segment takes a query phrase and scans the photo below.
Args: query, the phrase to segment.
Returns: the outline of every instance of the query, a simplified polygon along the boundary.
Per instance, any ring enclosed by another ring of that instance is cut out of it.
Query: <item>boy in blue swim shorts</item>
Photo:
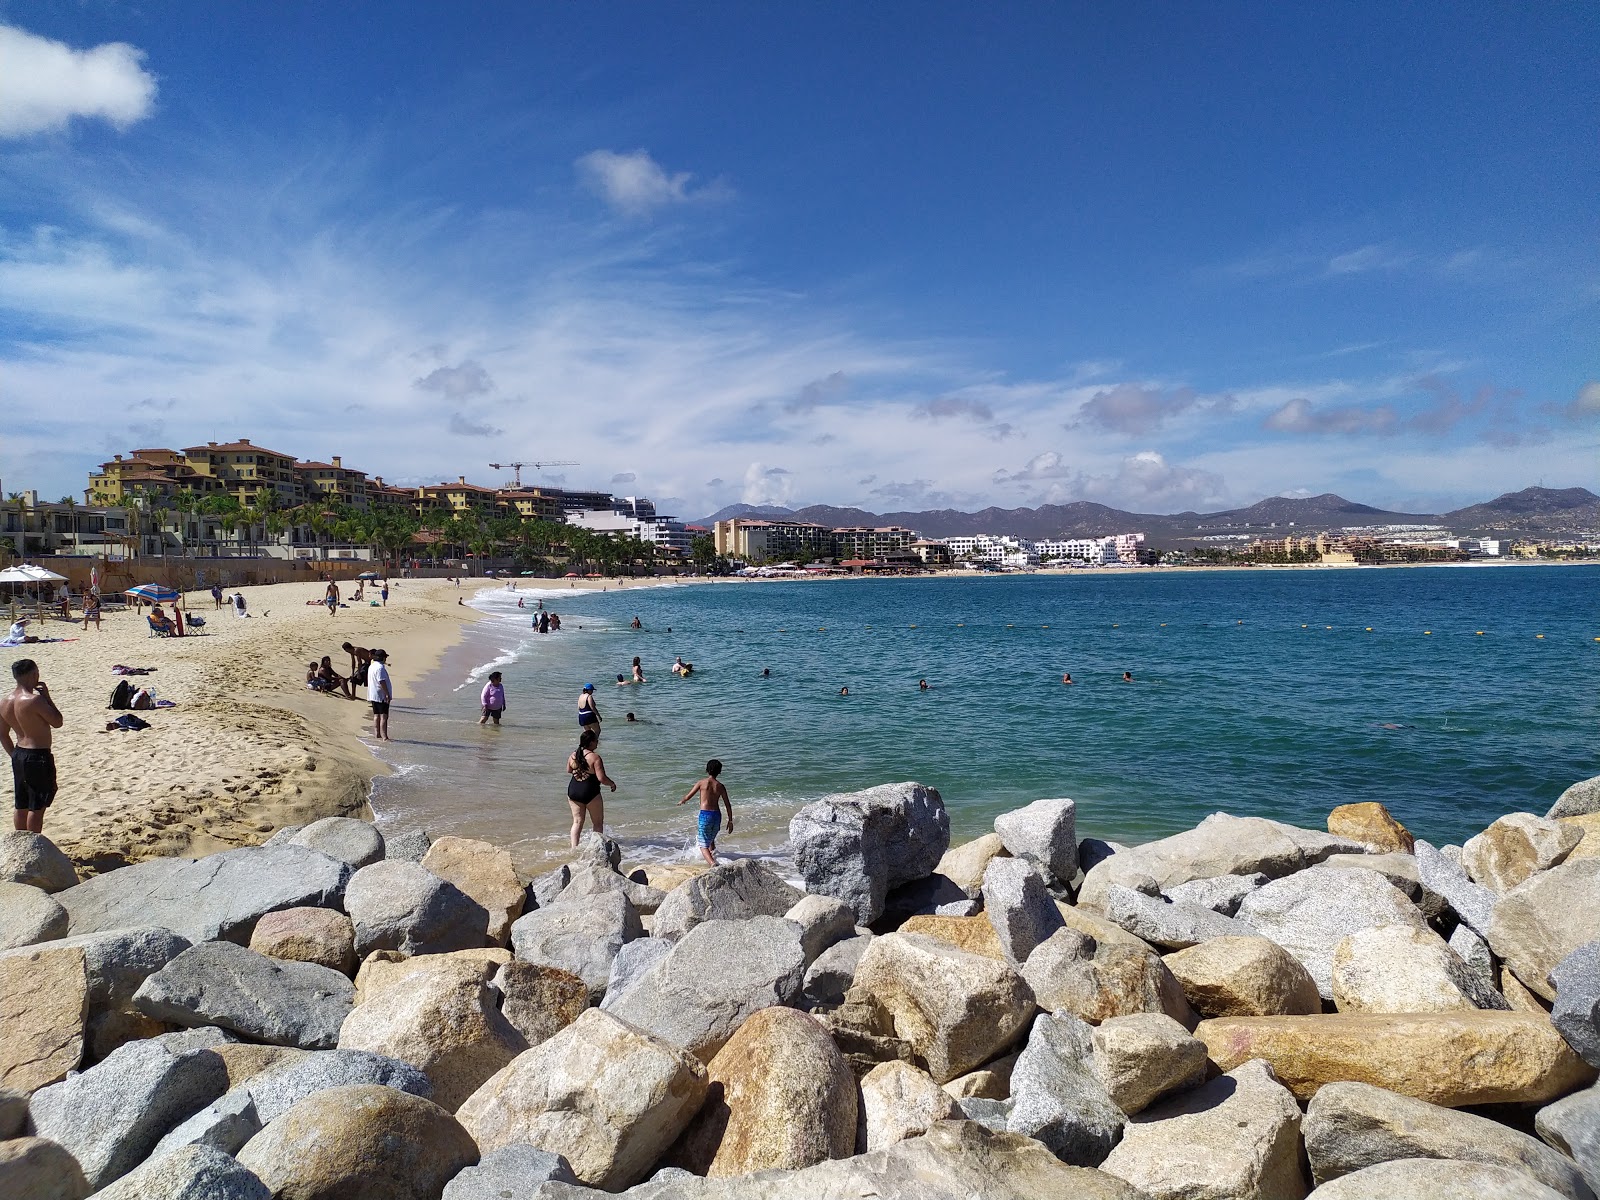
[[[722,807],[727,808],[727,830],[731,834],[734,828],[731,800],[719,777],[723,766],[719,760],[713,759],[706,763],[706,776],[699,780],[680,801],[680,805],[699,797],[697,845],[705,861],[712,866],[718,865],[715,857],[716,839],[722,824]]]

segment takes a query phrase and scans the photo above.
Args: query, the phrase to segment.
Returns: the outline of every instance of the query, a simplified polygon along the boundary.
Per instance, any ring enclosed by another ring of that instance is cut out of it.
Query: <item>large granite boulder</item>
[[[77,946],[25,947],[0,958],[0,1083],[0,1087],[28,1094],[64,1079],[82,1062],[90,1004],[84,950]]]
[[[644,935],[638,912],[622,894],[614,892],[566,901],[560,900],[525,914],[511,926],[512,947],[517,960],[556,967],[581,977],[589,987],[592,1000],[602,999],[608,985],[612,964],[622,946]]]
[[[1569,785],[1545,815],[1549,819],[1580,816],[1600,812],[1600,775]]]
[[[234,1086],[227,1097],[249,1096],[261,1124],[267,1125],[302,1100],[321,1091],[354,1086],[383,1086],[424,1098],[432,1098],[433,1086],[426,1074],[415,1066],[387,1056],[361,1051],[343,1049],[296,1054],[267,1065]],[[227,1061],[231,1047],[224,1047],[217,1053]]]
[[[1019,966],[1025,962],[1034,949],[1063,926],[1063,920],[1047,890],[1045,880],[1030,861],[1018,856],[992,860],[985,874],[982,889],[984,913],[998,937],[1001,949],[1012,964]]]
[[[963,951],[923,934],[892,934],[874,938],[867,946],[856,971],[854,989],[890,1019],[895,1036],[906,1042],[940,1084],[967,1072],[1005,1051],[1026,1029],[1035,1011],[1034,993],[1010,964]]]
[[[966,951],[1015,963],[1015,959],[1008,953],[995,923],[985,914],[967,917],[939,916],[919,916],[908,919],[896,932],[907,934],[916,933],[933,937]]]
[[[1426,926],[1390,925],[1361,930],[1341,940],[1334,948],[1331,963],[1331,986],[1335,1003],[1341,1012],[1395,1013],[1510,1008],[1503,996],[1469,967],[1434,931]]]
[[[654,914],[665,899],[667,892],[628,876],[606,863],[581,859],[567,865],[565,883],[560,893],[570,899],[607,892],[621,892],[641,914]]]
[[[210,1105],[187,1118],[162,1137],[146,1162],[152,1161],[193,1146],[202,1146],[232,1156],[261,1129],[262,1124],[253,1099],[246,1089],[233,1089]]]
[[[603,999],[598,1006],[610,1012],[621,1004],[626,996],[651,969],[670,954],[677,942],[649,936],[644,936],[623,944],[612,961]]]
[[[1078,850],[1075,826],[1075,801],[1063,798],[1038,800],[1020,809],[1002,814],[994,820],[994,830],[1009,853],[1034,864],[1054,886],[1065,887],[1078,871]]]
[[[1006,1129],[1040,1141],[1065,1163],[1081,1166],[1099,1166],[1121,1138],[1125,1117],[1112,1098],[1095,1065],[1091,1027],[1070,1013],[1041,1014],[1035,1019],[1026,1044],[1016,1062],[1011,1075],[1011,1093],[1006,1112]]]
[[[289,844],[304,846],[349,864],[355,870],[385,859],[385,843],[383,835],[371,823],[353,818],[333,816],[316,820],[300,829],[288,839]]]
[[[345,908],[354,923],[357,954],[363,957],[376,950],[393,950],[412,955],[467,949],[486,945],[489,914],[483,906],[456,887],[416,863],[384,860],[359,869],[351,878],[345,892]]]
[[[228,942],[205,942],[187,949],[145,980],[134,997],[135,1006],[148,1016],[184,1027],[217,1026],[256,1041],[308,1049],[330,1049],[338,1043],[340,1025],[351,1010],[355,990],[347,976],[317,964],[277,960]]]
[[[498,946],[506,943],[512,923],[522,915],[526,899],[526,889],[516,872],[509,852],[483,840],[446,836],[434,841],[420,863],[424,868],[453,885],[484,908],[490,916],[486,934],[490,942]]]
[[[1233,917],[1244,897],[1268,883],[1268,876],[1257,872],[1240,875],[1228,875],[1205,879],[1193,880],[1164,889],[1160,894],[1173,903],[1205,909],[1225,917]],[[1329,861],[1334,861],[1342,856],[1333,855]],[[1343,856],[1354,858],[1366,856]]]
[[[1498,900],[1486,936],[1491,948],[1528,988],[1548,1001],[1555,1001],[1556,991],[1548,977],[1560,962],[1579,947],[1600,938],[1600,857],[1563,863],[1529,878]]]
[[[1560,1200],[1561,1194],[1523,1173],[1509,1167],[1458,1160],[1415,1158],[1381,1163],[1324,1184],[1310,1194],[1312,1200],[1431,1200]]]
[[[490,984],[502,997],[500,1013],[531,1046],[539,1044],[570,1024],[590,1006],[588,987],[581,978],[569,972],[545,965],[513,961],[499,967]],[[649,943],[647,939],[629,945]]]
[[[381,991],[407,982],[411,976],[430,971],[441,961],[465,961],[490,964],[497,967],[513,961],[511,951],[498,947],[479,947],[470,949],[415,956],[407,956],[397,951],[376,951],[364,960],[355,977],[356,1004],[360,1004]]]
[[[721,1177],[774,1169],[795,1170],[855,1153],[858,1105],[856,1080],[828,1032],[813,1018],[794,1009],[774,1007],[753,1014],[707,1064],[708,1089],[706,1102],[667,1156],[667,1161],[702,1176]]]
[[[805,895],[782,915],[800,927],[802,944],[807,968],[825,951],[840,941],[855,936],[855,911],[849,905],[832,897]]]
[[[789,833],[797,866],[809,892],[833,896],[853,905],[860,925],[869,925],[882,914],[885,898],[891,889],[930,874],[949,847],[949,817],[937,790],[918,783],[887,784],[860,792],[830,796],[802,807],[790,822]]]
[[[352,976],[357,968],[354,926],[347,914],[330,909],[314,908],[294,908],[266,914],[258,921],[250,939],[249,948],[260,954],[287,961],[311,963]]]
[[[185,1042],[159,1037],[127,1044],[90,1069],[34,1093],[29,1105],[34,1132],[67,1148],[77,1160],[89,1185],[96,1190],[116,1181],[144,1160],[167,1132],[185,1118],[219,1098],[228,1085],[224,1061],[208,1047],[186,1048]]]
[[[1307,1193],[1299,1162],[1300,1109],[1291,1093],[1278,1083],[1265,1063],[1246,1062],[1202,1086],[1159,1103],[1130,1120],[1121,1141],[1101,1166],[1103,1170],[1162,1200],[1196,1197],[1256,1197],[1262,1200],[1297,1200]]]
[[[90,1194],[91,1189],[73,1155],[64,1147],[49,1139],[27,1136],[0,1141],[0,1195],[28,1200],[82,1200]]]
[[[1493,1120],[1435,1105],[1357,1081],[1325,1085],[1309,1102],[1303,1126],[1304,1144],[1317,1185],[1383,1162],[1399,1159],[1426,1158],[1469,1161],[1509,1167],[1522,1171],[1573,1200],[1589,1200],[1593,1195],[1572,1160],[1536,1139]]]
[[[1600,1194],[1600,1086],[1593,1086],[1540,1109],[1535,1118],[1535,1131],[1544,1142],[1574,1159],[1590,1188]]]
[[[0,951],[67,937],[69,920],[66,910],[46,892],[32,885],[0,881]]]
[[[437,1200],[449,1179],[479,1160],[479,1149],[455,1118],[430,1101],[388,1087],[360,1085],[323,1090],[305,1098],[264,1128],[238,1153],[239,1162],[258,1176],[276,1198],[322,1200]]]
[[[921,1136],[938,1121],[961,1118],[961,1113],[955,1099],[925,1072],[907,1063],[896,1061],[879,1064],[860,1079],[860,1130],[855,1149],[865,1152],[881,1150],[912,1137]]]
[[[1600,1068],[1600,940],[1580,947],[1564,958],[1549,975],[1557,994],[1551,1015],[1553,1023],[1571,1047],[1591,1066]]]
[[[1163,960],[1192,1006],[1205,1017],[1234,1016],[1309,1015],[1322,1012],[1321,998],[1314,980],[1300,961],[1267,937],[1253,936],[1216,938],[1165,956]]]
[[[1451,1108],[1489,1104],[1543,1102],[1562,1095],[1593,1079],[1595,1072],[1573,1053],[1543,1014],[1481,1011],[1411,1014],[1328,1014],[1319,1016],[1235,1017],[1204,1020],[1195,1031],[1211,1058],[1224,1071],[1252,1058],[1266,1059],[1278,1078],[1305,1101],[1324,1084],[1358,1080]]]
[[[0,881],[24,884],[52,894],[75,886],[80,881],[71,860],[49,839],[42,834],[20,830],[0,831]]]
[[[1541,818],[1532,813],[1518,812],[1500,817],[1481,833],[1468,840],[1462,847],[1462,865],[1472,880],[1501,896],[1533,875],[1559,864],[1584,839],[1581,830],[1555,820]]]
[[[247,945],[257,920],[266,913],[294,907],[340,907],[351,872],[349,865],[305,846],[283,845],[230,850],[195,860],[172,858],[150,859],[94,877],[57,894],[57,899],[69,911],[71,934],[78,935],[145,926],[165,927],[194,943],[221,939]]]
[[[483,1155],[476,1165],[464,1169],[445,1186],[440,1200],[504,1200],[529,1194],[541,1183],[550,1182],[576,1184],[577,1180],[564,1156],[524,1144],[509,1144]]]
[[[1098,943],[1075,930],[1064,929],[1053,935],[1031,954],[1021,973],[1041,1007],[1051,1012],[1068,1011],[1093,1024],[1118,1016],[1147,1012],[1165,1013],[1189,1029],[1197,1019],[1176,979],[1155,952],[1142,943],[1133,945],[1117,942]]]
[[[340,1049],[368,1051],[409,1063],[425,1072],[433,1085],[433,1101],[452,1112],[494,1074],[528,1048],[528,1042],[500,1011],[488,983],[496,969],[492,964],[438,956],[442,961],[410,977],[404,987],[388,987],[367,998],[346,1016],[337,1038]]]
[[[558,1149],[583,1183],[616,1192],[642,1179],[700,1109],[708,1091],[705,1067],[692,1055],[594,1008],[549,1040],[524,1052],[489,1080],[461,1106],[456,1115],[484,1153],[515,1142]]]
[[[651,932],[655,938],[679,939],[701,922],[712,920],[741,920],[756,916],[783,917],[804,895],[785,881],[773,868],[758,860],[745,859],[723,864],[704,872],[669,892],[656,910]]]
[[[1148,1013],[1111,1018],[1092,1030],[1093,1065],[1114,1103],[1127,1115],[1137,1114],[1165,1095],[1192,1087],[1203,1080],[1207,1064],[1206,1047],[1180,1024],[1164,1014]]]
[[[838,943],[822,953],[807,969],[802,991],[801,1006],[813,1009],[831,1007],[841,1004],[854,981],[861,957],[872,939],[871,935],[852,937]]]
[[[940,859],[935,868],[935,873],[949,879],[965,891],[969,898],[977,899],[980,895],[983,876],[990,862],[995,858],[1009,853],[1000,834],[991,832],[969,842],[951,847]]]
[[[1342,939],[1361,930],[1395,924],[1418,929],[1424,928],[1423,916],[1404,894],[1375,873],[1315,867],[1273,881],[1242,899],[1237,918],[1280,945],[1300,961],[1315,980],[1322,998],[1333,1000],[1331,971],[1334,948]]]
[[[1338,806],[1330,812],[1327,823],[1328,832],[1332,835],[1360,842],[1375,853],[1403,852],[1409,854],[1414,852],[1415,839],[1405,827],[1391,815],[1384,805],[1374,802],[1358,802]]]
[[[258,1177],[229,1154],[209,1146],[189,1145],[162,1156],[152,1158],[117,1182],[95,1194],[95,1200],[272,1200],[272,1193]]]
[[[1150,897],[1119,884],[1111,884],[1107,890],[1105,900],[1106,917],[1147,943],[1166,950],[1182,949],[1218,937],[1250,936],[1254,931],[1250,925],[1223,915],[1209,908],[1160,897]]]
[[[800,927],[780,917],[753,917],[739,921],[710,920],[696,925],[608,1011],[627,1023],[709,1062],[747,1018],[766,1007],[792,1004],[798,999],[806,973]]]

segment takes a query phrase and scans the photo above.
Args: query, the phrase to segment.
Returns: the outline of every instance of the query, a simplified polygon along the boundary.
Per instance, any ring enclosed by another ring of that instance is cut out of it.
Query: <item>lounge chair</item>
[[[171,621],[159,622],[152,616],[147,616],[147,621],[150,631],[148,636],[157,637],[168,637],[175,636],[175,628]]]

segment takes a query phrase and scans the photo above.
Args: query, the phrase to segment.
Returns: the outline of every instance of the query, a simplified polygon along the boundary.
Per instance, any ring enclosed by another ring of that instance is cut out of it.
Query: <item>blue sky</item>
[[[1382,506],[1437,510],[1535,483],[1600,486],[1599,22],[1589,4],[1213,4],[221,4],[207,7],[37,1],[0,4],[0,472],[6,490],[81,491],[88,468],[118,450],[243,437],[308,459],[332,456],[395,480],[496,479],[490,460],[576,459],[543,479],[652,495],[689,518],[731,502],[968,508],[1091,499],[1143,511],[1215,508],[1329,490]]]

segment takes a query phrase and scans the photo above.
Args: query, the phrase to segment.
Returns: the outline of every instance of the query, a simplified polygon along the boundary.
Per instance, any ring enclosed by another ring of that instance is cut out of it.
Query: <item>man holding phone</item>
[[[56,769],[51,748],[53,730],[62,727],[63,717],[40,678],[37,664],[29,658],[13,662],[12,671],[16,686],[11,693],[0,699],[0,745],[11,759],[15,794],[14,829],[42,833],[44,812],[54,800],[57,790]]]

